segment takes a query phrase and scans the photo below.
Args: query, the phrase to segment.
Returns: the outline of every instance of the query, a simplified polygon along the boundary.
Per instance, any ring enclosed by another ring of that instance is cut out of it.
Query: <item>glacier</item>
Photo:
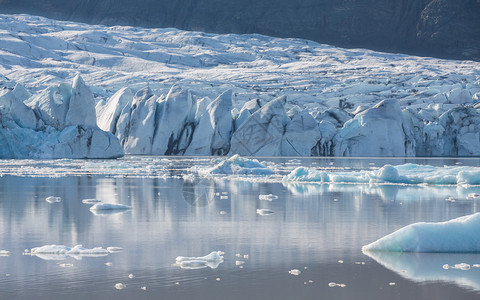
[[[18,83],[12,91],[7,89],[0,92],[0,111],[2,127],[0,129],[0,158],[115,158],[123,156],[124,151],[116,138],[110,133],[99,129],[97,125],[94,99],[93,95],[83,81],[80,75],[76,75],[71,86],[65,83],[47,89],[31,97]]]
[[[1,115],[0,158],[115,158],[124,154],[165,155],[326,156],[480,156],[480,63],[471,61],[455,61],[376,52],[364,49],[343,49],[299,39],[283,39],[257,35],[219,35],[169,29],[149,29],[119,26],[109,27],[51,20],[27,15],[0,15],[0,111]]]

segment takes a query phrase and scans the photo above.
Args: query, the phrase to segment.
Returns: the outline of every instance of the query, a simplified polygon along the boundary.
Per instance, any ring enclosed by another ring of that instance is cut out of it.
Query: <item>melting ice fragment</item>
[[[233,155],[233,156],[220,162],[214,166],[210,168],[199,170],[199,174],[205,176],[218,174],[231,175],[270,175],[275,172],[255,159],[250,159],[242,157],[239,155]]]
[[[199,257],[189,257],[177,256],[175,265],[183,269],[199,269],[203,268],[208,267],[215,269],[219,266],[219,264],[223,262],[224,257],[222,255],[225,253],[221,251],[212,251],[211,253],[205,256]]]
[[[30,251],[30,255],[35,256],[47,260],[61,260],[65,259],[69,257],[73,257],[76,259],[80,259],[83,257],[97,257],[104,256],[108,255],[108,251],[100,247],[96,247],[91,249],[85,248],[81,245],[77,245],[72,248],[68,247],[64,245],[57,245],[53,244],[39,247],[32,248]]]
[[[378,251],[395,252],[426,252],[459,253],[475,253],[480,252],[480,212],[474,214],[465,216],[444,222],[434,223],[421,222],[408,225],[362,248],[364,252]]]
[[[268,209],[257,209],[256,212],[257,214],[262,216],[269,215],[275,213],[272,210]]]
[[[287,272],[292,275],[297,276],[301,274],[301,271],[297,269],[293,269]]]
[[[6,250],[0,250],[0,256],[9,256],[11,254],[10,251]]]
[[[110,253],[119,252],[123,251],[124,249],[120,247],[107,247],[107,251]]]
[[[50,196],[46,198],[45,201],[49,203],[56,203],[61,202],[62,198],[61,200],[61,197]]]
[[[89,208],[92,211],[101,211],[108,210],[106,211],[113,210],[127,210],[133,208],[130,206],[121,204],[105,203],[98,203]]]
[[[439,167],[426,165],[410,164],[393,166],[388,164],[378,169],[372,170],[348,171],[333,171],[321,170],[305,167],[299,167],[295,169],[287,175],[283,177],[283,181],[290,182],[340,183],[383,184],[419,184],[442,185],[480,185],[480,168],[467,166],[449,166]]]
[[[278,199],[278,196],[276,195],[270,194],[266,194],[264,195],[259,195],[259,200],[270,201],[277,199]]]
[[[87,204],[95,204],[101,202],[101,200],[97,199],[84,199],[83,198],[82,203]]]
[[[122,283],[118,283],[114,286],[117,290],[121,290],[125,288],[126,286],[126,285]]]

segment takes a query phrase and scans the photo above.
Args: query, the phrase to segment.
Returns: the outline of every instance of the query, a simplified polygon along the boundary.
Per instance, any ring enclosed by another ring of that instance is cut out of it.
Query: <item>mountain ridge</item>
[[[288,1],[270,0],[258,1],[246,0],[234,2],[222,0],[200,0],[168,1],[141,0],[134,3],[126,0],[115,0],[101,1],[81,0],[73,2],[66,2],[59,0],[34,1],[28,0],[0,0],[0,13],[25,13],[44,16],[56,19],[106,25],[124,25],[151,28],[161,28],[172,27],[184,30],[190,30],[214,33],[230,33],[245,34],[256,33],[278,37],[300,38],[347,48],[365,48],[376,50],[453,59],[461,59],[480,60],[480,0],[346,0],[342,1],[326,0],[305,0],[298,4]]]

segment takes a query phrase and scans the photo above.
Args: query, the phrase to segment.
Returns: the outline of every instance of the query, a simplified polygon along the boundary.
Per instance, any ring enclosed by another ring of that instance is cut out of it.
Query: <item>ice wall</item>
[[[49,88],[31,97],[21,86],[17,85],[13,90],[5,89],[0,92],[0,149],[0,158],[113,158],[123,156],[124,151],[113,134],[102,130],[97,127],[93,95],[78,74],[71,85],[63,84]]]
[[[399,101],[394,99],[386,99],[369,108],[352,113],[340,108],[330,108],[313,116],[308,110],[292,109],[287,97],[281,96],[264,103],[256,99],[244,103],[240,111],[232,107],[232,90],[227,90],[214,100],[192,96],[196,92],[174,85],[168,94],[157,96],[148,88],[141,89],[133,96],[129,89],[121,89],[106,102],[97,104],[98,122],[102,129],[109,130],[119,138],[126,152],[133,154],[176,155],[232,155],[237,154],[249,156],[383,156],[480,156],[480,114],[477,107],[470,103],[401,108]]]

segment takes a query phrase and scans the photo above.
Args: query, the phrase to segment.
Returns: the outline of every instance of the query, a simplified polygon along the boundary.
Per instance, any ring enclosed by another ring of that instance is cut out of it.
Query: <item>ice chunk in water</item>
[[[278,196],[276,195],[270,194],[266,194],[264,195],[259,195],[259,200],[270,201],[277,199],[278,199]]]
[[[83,198],[82,203],[87,204],[95,204],[101,202],[101,200],[97,199],[84,199]]]
[[[11,254],[10,251],[6,250],[0,250],[0,256],[9,256]]]
[[[480,252],[480,239],[479,235],[480,229],[480,212],[474,214],[465,216],[445,222],[435,223],[429,223],[421,222],[412,224],[402,228],[362,248],[363,251],[417,252],[448,252],[467,253]]]
[[[289,274],[297,276],[301,274],[301,271],[297,269],[293,269],[287,272],[289,273]]]
[[[111,253],[118,252],[120,252],[124,250],[123,248],[119,247],[107,247],[107,251]]]
[[[133,208],[130,206],[121,204],[105,203],[97,203],[90,208],[91,211],[106,210],[127,210]]]
[[[117,290],[121,290],[125,288],[126,286],[126,285],[122,283],[118,283],[114,286]]]
[[[104,256],[108,255],[108,251],[100,247],[96,247],[91,249],[85,248],[81,245],[77,245],[72,248],[68,247],[64,245],[56,245],[52,244],[39,247],[32,248],[30,251],[30,255],[35,256],[47,260],[62,260],[68,257],[73,257],[76,259],[80,259],[83,257],[95,257]]]
[[[56,203],[61,202],[62,198],[61,200],[61,197],[50,196],[45,199],[48,203]]]
[[[249,159],[242,157],[239,155],[233,155],[233,156],[220,162],[214,166],[210,168],[204,169],[199,170],[198,173],[203,176],[216,175],[220,174],[229,175],[271,175],[275,172],[255,159]]]
[[[256,211],[258,215],[265,216],[265,215],[269,215],[275,213],[271,210],[269,209],[257,209]]]
[[[217,268],[219,264],[223,262],[224,257],[222,255],[225,253],[221,251],[213,251],[209,254],[201,257],[188,257],[178,256],[176,259],[176,265],[183,269],[198,269],[202,268],[209,267],[213,269]]]

